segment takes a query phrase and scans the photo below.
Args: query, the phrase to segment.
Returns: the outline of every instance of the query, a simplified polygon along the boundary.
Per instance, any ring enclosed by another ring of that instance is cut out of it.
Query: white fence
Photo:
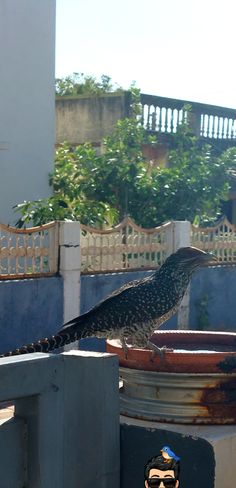
[[[68,265],[70,271],[74,270],[65,258],[65,252],[73,249],[77,262],[74,269],[80,269],[82,273],[112,272],[136,269],[152,269],[161,265],[169,254],[173,252],[181,245],[192,245],[213,253],[217,256],[219,263],[236,263],[236,227],[225,218],[218,222],[214,227],[202,228],[189,225],[187,232],[188,236],[177,238],[177,234],[183,230],[177,231],[177,224],[183,225],[187,222],[169,222],[155,228],[146,229],[136,225],[134,221],[127,217],[116,227],[103,230],[90,227],[75,222],[71,223],[65,222],[54,222],[42,226],[29,229],[17,229],[0,224],[0,279],[20,278],[51,275],[61,271],[62,275]]]
[[[117,226],[113,228],[105,230],[100,230],[81,225],[81,269],[82,273],[88,273],[125,270],[155,268],[161,265],[165,261],[166,257],[176,250],[181,245],[182,239],[177,238],[176,231],[176,226],[177,222],[168,222],[158,227],[150,229],[141,228],[134,223],[130,218],[126,218]],[[219,259],[219,264],[236,263],[236,226],[231,224],[224,216],[214,227],[197,227],[189,224],[189,236],[184,238],[188,244],[213,253]]]
[[[168,253],[168,236],[171,231],[172,225],[171,221],[159,227],[147,229],[139,227],[133,220],[127,217],[116,227],[105,230],[95,229],[81,224],[81,263],[83,272],[95,272],[115,270],[147,268],[157,267],[163,263]]]
[[[0,279],[9,278],[33,276],[40,276],[54,274],[58,271],[58,223],[53,222],[42,226],[26,229],[17,229],[0,223]]]
[[[194,246],[206,251],[212,252],[216,256],[220,263],[236,263],[236,226],[231,224],[224,216],[214,227],[209,227],[203,228],[192,226],[191,239],[191,244]]]

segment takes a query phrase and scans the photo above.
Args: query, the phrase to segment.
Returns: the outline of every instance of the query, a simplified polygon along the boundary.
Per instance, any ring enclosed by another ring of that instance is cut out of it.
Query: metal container
[[[123,386],[120,390],[120,408],[121,414],[135,418],[163,422],[191,424],[236,424],[236,373],[230,375],[209,373],[205,374],[168,373],[138,370],[120,367],[120,374],[123,381]]]
[[[121,413],[131,417],[156,421],[192,424],[236,424],[236,334],[220,332],[184,331],[156,331],[150,340],[159,347],[166,346],[167,348],[163,355],[153,355],[153,351],[146,349],[129,348],[127,356],[123,350],[119,341],[107,341],[107,352],[119,354],[120,370],[123,381],[123,386],[121,390]]]

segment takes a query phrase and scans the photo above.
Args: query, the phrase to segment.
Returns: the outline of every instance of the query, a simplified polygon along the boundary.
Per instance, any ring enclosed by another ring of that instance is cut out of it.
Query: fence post
[[[59,273],[63,276],[64,284],[63,298],[64,300],[63,308],[64,312],[64,322],[67,322],[80,314],[80,280],[81,266],[80,243],[80,222],[60,222],[59,227]]]
[[[173,252],[177,251],[180,247],[187,247],[191,245],[191,223],[188,221],[173,221]],[[177,323],[178,329],[188,329],[189,325],[189,305],[190,299],[189,286],[183,298],[178,311],[177,319]]]
[[[81,351],[72,351],[63,354],[65,368],[64,373],[64,417],[59,428],[63,431],[64,453],[64,488],[80,487],[87,488],[93,487],[100,488],[119,488],[120,458],[119,389],[119,368],[118,357],[112,354]]]

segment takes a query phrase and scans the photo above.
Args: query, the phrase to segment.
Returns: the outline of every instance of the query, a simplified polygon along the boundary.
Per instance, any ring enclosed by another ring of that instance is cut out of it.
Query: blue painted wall
[[[236,332],[236,266],[219,266],[199,269],[192,278],[190,298],[190,326],[194,329],[229,331]]]
[[[23,345],[40,339],[54,333],[63,322],[63,279],[60,277],[18,280],[0,281],[0,353],[8,351]]]
[[[197,270],[192,279],[190,290],[190,326],[192,329],[217,330],[223,330],[236,331],[236,266],[225,266],[205,267]],[[126,282],[146,276],[152,272],[139,271],[135,272],[89,275],[81,275],[81,314],[88,310],[99,301]],[[175,329],[177,326],[177,318],[175,316],[163,325],[161,329]]]
[[[63,322],[63,279],[59,277],[6,281],[0,281],[0,353],[5,352],[55,333]],[[192,329],[236,331],[236,266],[223,266],[198,269],[193,277],[190,290],[190,328]],[[117,273],[94,275],[81,275],[81,313],[87,311],[99,301],[126,282],[149,275],[152,272],[136,271],[137,272]],[[104,350],[104,341],[93,339],[81,340],[81,349]],[[177,317],[175,316],[163,325],[161,329],[177,329]]]

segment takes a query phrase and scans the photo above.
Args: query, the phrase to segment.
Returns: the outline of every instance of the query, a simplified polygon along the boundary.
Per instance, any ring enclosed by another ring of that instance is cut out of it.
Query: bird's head
[[[163,453],[163,452],[169,454],[170,450],[171,449],[167,446],[165,446],[159,451]]]
[[[181,269],[187,271],[191,274],[197,268],[203,265],[208,263],[217,261],[217,258],[211,254],[194,247],[184,247],[179,249],[166,260],[167,265],[172,265]]]

